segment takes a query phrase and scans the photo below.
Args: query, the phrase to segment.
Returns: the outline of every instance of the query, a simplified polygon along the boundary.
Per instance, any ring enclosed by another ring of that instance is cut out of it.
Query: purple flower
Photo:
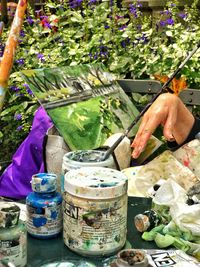
[[[18,126],[16,130],[19,131],[21,131],[23,128],[23,126]]]
[[[18,97],[23,97],[25,95],[22,93],[16,93],[15,95]]]
[[[26,88],[26,92],[30,95],[31,95],[32,97],[33,93],[28,84],[27,85],[26,83],[22,85]]]
[[[171,15],[171,11],[167,10],[163,10],[165,11],[161,11],[160,14],[163,15],[167,15],[167,16]]]
[[[4,52],[5,45],[1,43],[0,46],[0,57],[2,57]]]
[[[89,5],[95,4],[97,1],[98,0],[89,0]]]
[[[24,58],[20,58],[19,60],[16,60],[16,64],[17,62],[20,66],[24,65]]]
[[[138,17],[137,12],[137,8],[132,4],[130,4],[129,7],[130,13],[134,15],[135,19],[136,18]]]
[[[44,56],[42,53],[38,53],[37,56],[38,59],[42,62],[44,62],[45,61]]]
[[[106,24],[104,27],[106,29],[110,28],[110,26]]]
[[[16,86],[12,85],[11,87],[10,85],[10,90],[14,92],[18,92],[20,89]]]
[[[178,14],[179,17],[183,19],[185,19],[187,16],[187,14],[182,12],[183,13]]]
[[[22,115],[20,114],[15,114],[14,117],[15,120],[20,121],[22,119]]]
[[[96,52],[93,57],[95,60],[98,59],[98,53]]]
[[[25,37],[25,33],[22,29],[20,32],[20,37]]]
[[[30,25],[33,25],[34,24],[34,20],[29,16],[26,21],[28,21],[26,22]]]
[[[166,25],[166,21],[161,20],[160,23],[159,21],[160,26],[164,27]]]
[[[122,25],[119,29],[119,30],[123,30],[127,28],[127,25]]]
[[[166,21],[167,24],[170,25],[174,25],[174,20],[172,18],[168,18]]]
[[[73,8],[71,9],[81,6],[83,0],[69,0],[69,4],[70,8]]]

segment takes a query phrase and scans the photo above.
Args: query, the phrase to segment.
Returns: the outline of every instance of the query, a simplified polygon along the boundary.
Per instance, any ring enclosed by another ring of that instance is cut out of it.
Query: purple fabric
[[[0,196],[8,197],[18,199],[24,198],[32,191],[30,183],[32,175],[44,171],[43,154],[43,141],[48,129],[53,125],[51,120],[44,109],[45,108],[39,107],[35,114],[32,126],[32,129],[26,139],[22,143],[17,150],[13,156],[11,165],[9,165],[0,178]]]

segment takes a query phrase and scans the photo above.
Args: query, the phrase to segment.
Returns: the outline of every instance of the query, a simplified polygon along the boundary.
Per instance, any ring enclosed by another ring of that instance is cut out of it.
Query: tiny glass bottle
[[[13,203],[9,202],[0,202],[0,259],[4,262],[9,262],[13,264],[13,266],[20,267],[24,267],[27,262],[27,245],[26,227],[24,223],[19,219],[20,213],[20,208]]]
[[[27,215],[27,230],[30,235],[37,238],[46,239],[55,237],[61,232],[62,228],[62,197],[60,193],[56,192],[57,184],[57,177],[55,174],[45,173],[39,173],[34,175],[33,175],[31,183],[33,192],[28,195],[26,199]]]
[[[146,211],[142,214],[137,214],[134,218],[134,223],[136,228],[139,232],[143,232],[148,231],[157,226],[158,226],[158,224],[162,222],[162,218],[161,217],[156,211],[152,210],[147,210],[149,211]]]

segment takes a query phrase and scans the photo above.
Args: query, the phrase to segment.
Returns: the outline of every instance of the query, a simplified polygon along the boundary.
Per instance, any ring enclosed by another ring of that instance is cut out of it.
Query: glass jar
[[[27,213],[27,229],[28,233],[34,237],[44,239],[56,237],[60,233],[62,229],[62,197],[60,193],[56,192],[57,184],[57,177],[55,174],[43,173],[39,173],[32,176],[32,182],[31,180],[33,192],[28,195],[26,199]]]
[[[27,243],[26,228],[24,223],[19,219],[20,213],[20,208],[13,203],[9,202],[0,202],[0,259],[6,262],[12,262],[13,266],[20,267],[24,267],[27,262]]]

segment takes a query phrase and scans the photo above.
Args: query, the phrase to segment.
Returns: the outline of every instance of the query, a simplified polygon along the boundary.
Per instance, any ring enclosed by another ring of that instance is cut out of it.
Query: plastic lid
[[[73,195],[85,198],[94,199],[109,199],[121,196],[127,193],[127,177],[121,172],[113,169],[102,167],[84,167],[75,170],[71,170],[65,174],[64,187],[65,191]]]
[[[12,227],[18,224],[20,213],[20,208],[16,205],[12,203],[8,202],[0,202],[0,227],[4,228],[11,227]]]
[[[147,215],[141,214],[137,214],[139,215],[136,215],[134,219],[134,223],[136,228],[139,232],[145,232],[150,227],[150,223],[149,218]]]
[[[52,173],[39,173],[34,175],[33,174],[31,183],[32,185],[32,190],[39,193],[46,193],[56,191],[57,187],[57,175]]]

